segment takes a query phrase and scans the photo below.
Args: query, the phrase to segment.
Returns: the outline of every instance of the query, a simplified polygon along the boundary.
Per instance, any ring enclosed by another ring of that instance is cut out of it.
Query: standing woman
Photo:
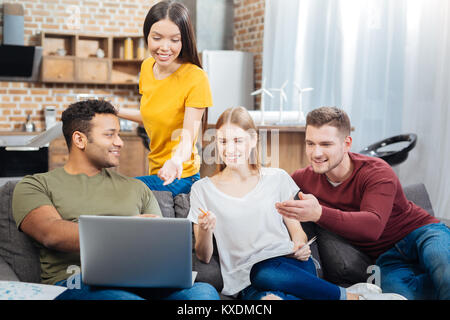
[[[153,6],[149,11],[146,17],[143,28],[144,36],[151,56],[142,62],[139,84],[139,90],[142,95],[140,110],[126,109],[118,109],[118,117],[142,123],[150,139],[149,166],[149,176],[136,177],[143,181],[152,190],[171,191],[174,196],[180,193],[189,193],[192,184],[199,179],[200,159],[195,145],[205,108],[212,106],[212,97],[208,79],[206,73],[202,69],[196,46],[195,37],[187,8],[181,3],[170,1],[162,1]]]

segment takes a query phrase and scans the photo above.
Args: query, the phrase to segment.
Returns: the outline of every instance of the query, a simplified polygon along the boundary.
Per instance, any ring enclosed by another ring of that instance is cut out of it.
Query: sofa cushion
[[[168,191],[152,191],[152,192],[156,198],[162,213],[163,217],[172,218],[176,217],[175,216],[174,205],[174,200],[172,196],[172,193]]]
[[[415,184],[407,186],[403,188],[404,193],[407,199],[413,202],[427,211],[430,215],[434,216],[434,214],[429,196],[424,184],[422,183],[418,183],[420,184]]]
[[[41,272],[39,256],[39,251],[35,245],[34,241],[22,232],[17,229],[16,224],[12,215],[12,196],[17,181],[9,181],[0,188],[0,255],[12,269],[21,281],[30,282],[41,282],[40,274]]]
[[[187,218],[190,208],[190,194],[185,194],[181,193],[183,194],[179,194],[174,197],[174,203],[175,217],[180,218]]]
[[[197,271],[198,273],[196,280],[196,282],[205,282],[210,284],[214,286],[218,292],[221,292],[223,285],[223,281],[220,266],[219,257],[215,255],[212,256],[210,261],[208,264],[201,262],[196,256],[193,252],[192,258],[193,270]]]
[[[366,282],[370,275],[367,272],[367,268],[374,263],[373,262],[370,257],[365,254],[349,243],[343,238],[335,234],[316,225],[317,239],[319,250],[322,263],[323,275],[325,279],[335,284],[346,287],[359,282]]]
[[[0,256],[0,280],[3,281],[20,281],[16,274],[14,272],[6,261]]]

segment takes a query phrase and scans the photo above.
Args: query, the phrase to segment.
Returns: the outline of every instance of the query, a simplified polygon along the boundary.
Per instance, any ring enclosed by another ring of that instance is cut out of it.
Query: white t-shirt
[[[214,232],[220,258],[221,269],[224,285],[222,292],[225,295],[234,295],[250,285],[250,270],[255,263],[271,258],[292,253],[294,244],[290,239],[289,233],[281,215],[275,210],[275,203],[290,199],[300,189],[284,170],[276,168],[261,168],[261,176],[257,185],[243,197],[239,198],[228,195],[219,190],[207,176],[193,184],[190,195],[190,211],[188,217],[193,223],[198,223],[199,208],[213,212],[216,216],[216,226]]]

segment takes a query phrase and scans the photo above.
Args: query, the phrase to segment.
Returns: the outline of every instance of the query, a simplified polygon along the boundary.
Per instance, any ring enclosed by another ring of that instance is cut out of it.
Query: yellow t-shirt
[[[207,74],[199,67],[190,63],[184,63],[173,73],[165,79],[159,80],[155,79],[153,71],[154,59],[150,57],[142,63],[139,84],[139,91],[142,95],[140,109],[145,129],[150,138],[149,167],[149,175],[156,174],[166,161],[171,158],[179,143],[186,107],[203,108],[212,106],[212,97]],[[190,160],[184,162],[182,178],[191,176],[199,172],[200,166],[200,158],[195,144],[198,137],[195,137]]]

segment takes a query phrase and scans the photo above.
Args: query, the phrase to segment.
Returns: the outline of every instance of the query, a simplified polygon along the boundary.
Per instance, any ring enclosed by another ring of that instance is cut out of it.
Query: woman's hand
[[[198,218],[198,225],[202,231],[204,231],[213,232],[215,228],[216,222],[216,215],[213,213],[209,211],[207,211],[206,214],[201,213]]]
[[[198,217],[197,224],[194,224],[195,246],[195,251],[198,259],[205,263],[209,263],[213,253],[213,232],[215,228],[216,222],[216,215],[209,211],[205,213],[202,212]]]
[[[304,243],[298,243],[294,242],[294,252],[292,255],[292,257],[298,260],[305,261],[307,261],[311,255],[311,253],[310,246]]]
[[[176,179],[174,178],[181,179],[183,168],[182,162],[180,159],[173,157],[165,162],[163,166],[158,172],[158,174],[157,174],[160,179],[164,181],[163,186],[167,185],[171,183]]]

